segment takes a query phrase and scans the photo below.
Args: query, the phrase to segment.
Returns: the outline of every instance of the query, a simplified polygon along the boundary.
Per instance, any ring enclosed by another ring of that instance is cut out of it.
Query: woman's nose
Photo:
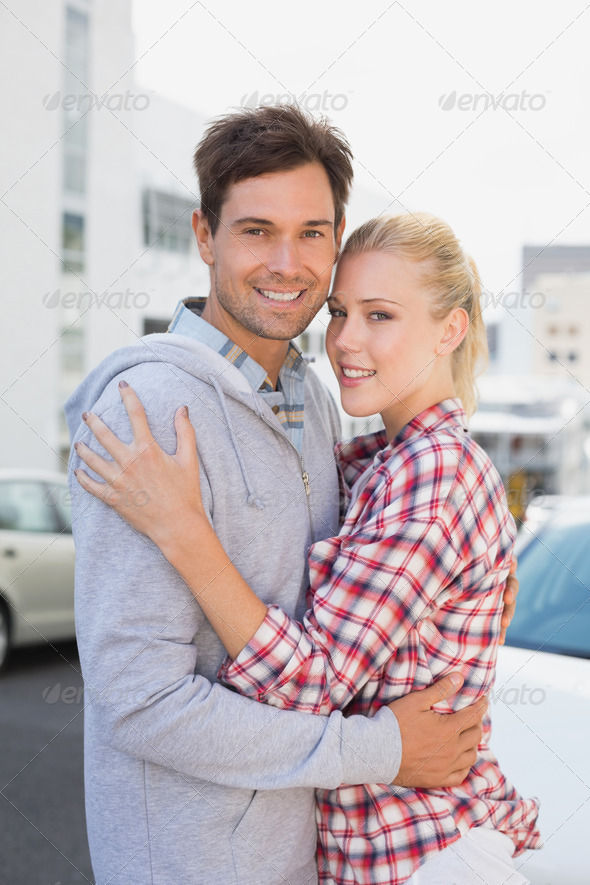
[[[334,330],[334,335],[333,344],[342,351],[358,353],[361,348],[360,335],[360,331],[357,324],[349,318],[336,330]]]

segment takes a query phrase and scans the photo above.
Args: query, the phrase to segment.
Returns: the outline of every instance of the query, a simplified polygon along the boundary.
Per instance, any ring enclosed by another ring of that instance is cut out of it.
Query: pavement
[[[94,882],[86,837],[83,785],[83,697],[79,663],[75,642],[21,649],[13,652],[4,672],[0,674],[0,882],[9,885],[77,885]]]

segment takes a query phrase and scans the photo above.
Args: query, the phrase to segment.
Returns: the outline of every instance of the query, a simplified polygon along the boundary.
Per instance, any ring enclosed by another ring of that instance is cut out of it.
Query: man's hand
[[[501,620],[501,629],[499,641],[500,645],[504,645],[507,629],[514,615],[516,604],[516,599],[519,589],[519,584],[517,576],[516,578],[517,560],[515,556],[513,558],[503,597],[504,607]]]
[[[433,705],[455,694],[463,683],[462,675],[456,673],[447,675],[426,689],[415,691],[389,704],[398,721],[402,742],[402,761],[394,784],[414,788],[437,788],[458,786],[463,782],[477,758],[477,748],[482,736],[482,718],[487,708],[487,698],[483,698],[474,704],[458,712],[450,714],[439,714],[430,709]]]

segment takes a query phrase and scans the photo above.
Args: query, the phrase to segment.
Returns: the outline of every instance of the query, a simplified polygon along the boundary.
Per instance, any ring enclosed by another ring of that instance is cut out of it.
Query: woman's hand
[[[200,492],[198,462],[195,436],[186,405],[177,410],[174,421],[177,438],[177,450],[173,456],[166,454],[153,437],[149,428],[144,408],[136,394],[125,381],[120,381],[119,388],[133,430],[133,441],[129,444],[122,443],[99,417],[91,413],[84,413],[83,419],[96,438],[113,460],[106,460],[80,441],[74,445],[82,462],[104,479],[104,484],[93,479],[83,470],[77,469],[75,474],[81,486],[94,496],[104,501],[134,528],[147,536],[162,549],[178,534],[180,525],[185,530],[192,521],[206,519]]]

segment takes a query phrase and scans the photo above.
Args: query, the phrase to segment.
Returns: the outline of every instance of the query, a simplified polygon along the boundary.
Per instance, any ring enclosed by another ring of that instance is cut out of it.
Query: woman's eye
[[[391,316],[389,314],[382,312],[374,312],[370,314],[370,316],[378,321],[382,321],[384,320],[391,319]]]
[[[328,307],[327,310],[329,314],[332,318],[341,317],[346,315],[344,311],[340,309],[336,308],[332,308]]]

